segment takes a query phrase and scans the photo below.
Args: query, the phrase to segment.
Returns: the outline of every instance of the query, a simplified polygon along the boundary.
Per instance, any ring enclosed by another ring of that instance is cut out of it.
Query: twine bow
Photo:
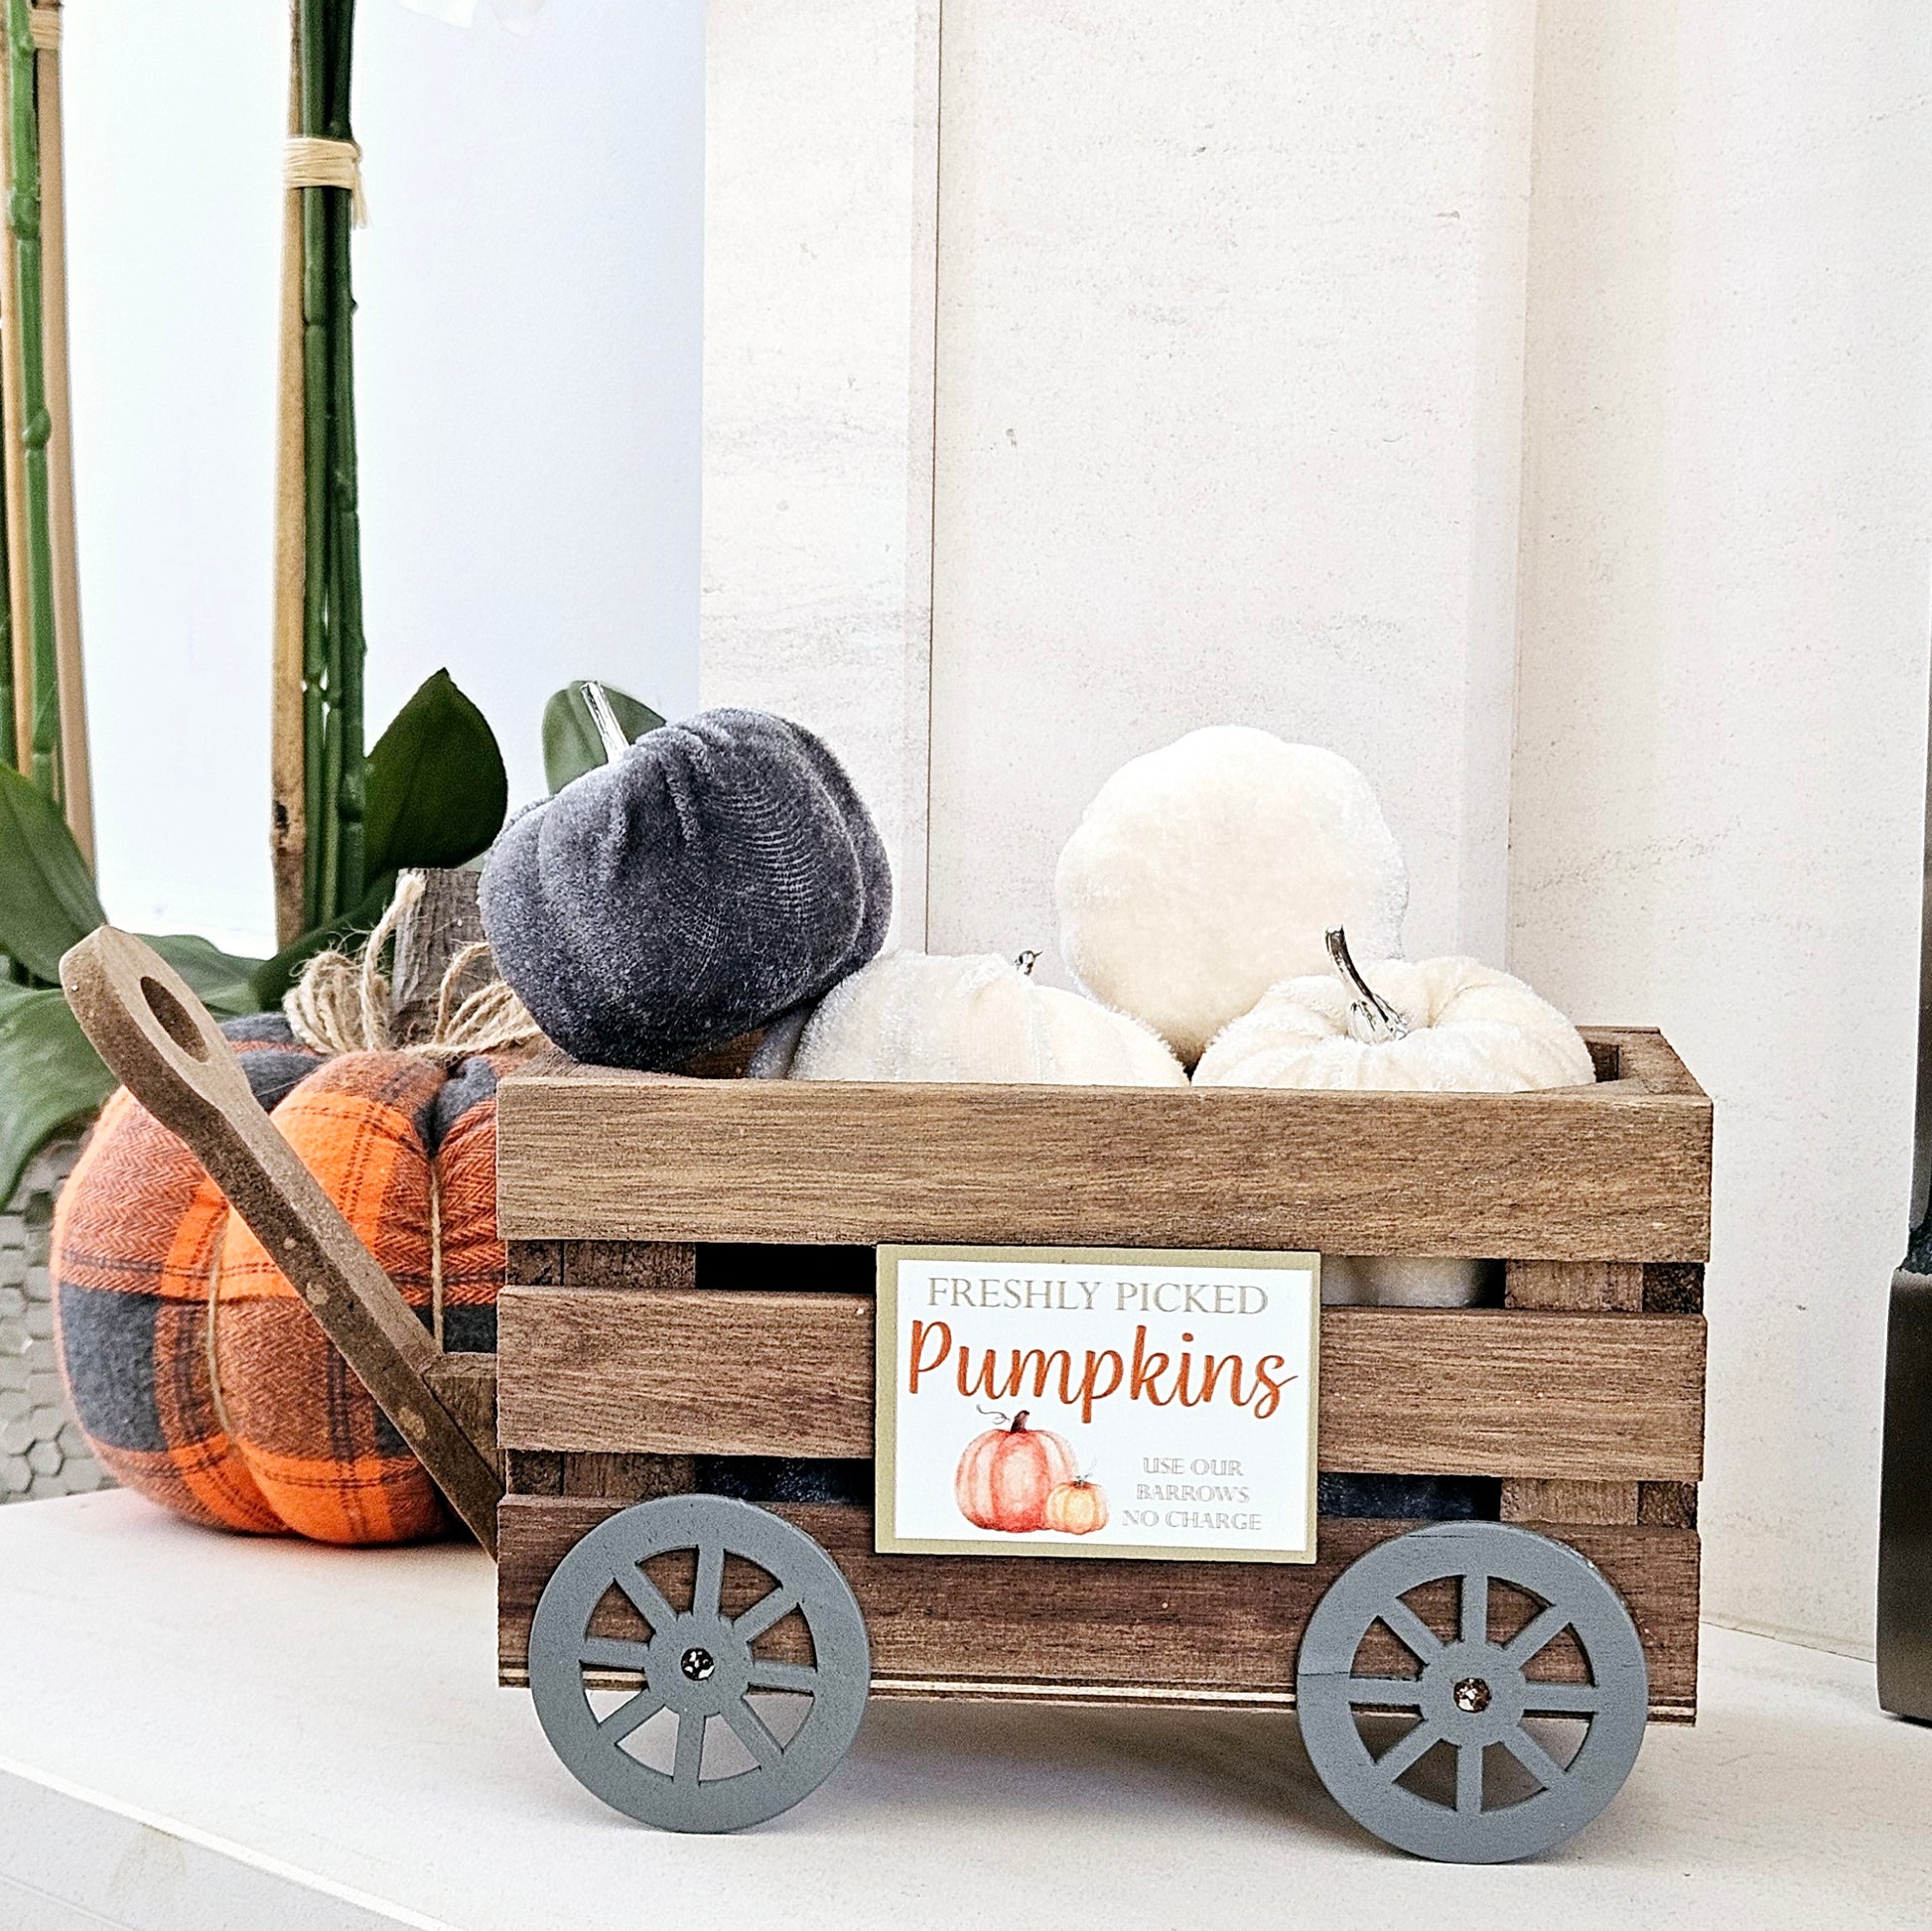
[[[458,1001],[457,995],[467,974],[490,954],[486,942],[464,947],[451,961],[439,986],[435,1023],[428,1039],[402,1042],[395,1037],[391,982],[380,966],[381,955],[403,916],[420,902],[426,887],[419,873],[404,873],[390,904],[357,958],[334,949],[315,955],[285,998],[282,1010],[300,1042],[327,1055],[369,1050],[400,1050],[446,1061],[537,1043],[543,1035],[527,1009],[508,986],[495,977]]]

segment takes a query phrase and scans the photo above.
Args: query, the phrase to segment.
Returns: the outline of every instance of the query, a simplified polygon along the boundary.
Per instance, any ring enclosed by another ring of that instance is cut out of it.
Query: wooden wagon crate
[[[446,1355],[259,1107],[224,1038],[179,975],[139,940],[104,927],[63,960],[63,982],[87,1034],[135,1093],[196,1152],[479,1540],[499,1555],[499,1675],[530,1686],[546,1734],[578,1782],[625,1814],[678,1830],[732,1830],[775,1816],[831,1774],[874,1695],[1299,1707],[1303,1744],[1341,1807],[1388,1843],[1425,1857],[1486,1862],[1547,1852],[1597,1816],[1636,1762],[1646,1719],[1694,1719],[1704,1346],[1701,1293],[1710,1179],[1711,1106],[1656,1034],[1596,1032],[1591,1087],[1511,1096],[712,1082],[537,1063],[499,1088],[499,1211],[513,1274],[499,1302],[499,1357]],[[874,1249],[949,1244],[981,1252],[1070,1244],[1142,1252],[1464,1256],[1504,1262],[1503,1307],[1477,1310],[1331,1309],[1322,1314],[1316,1448],[1362,1508],[1318,1523],[1312,1566],[1207,1551],[1098,1562],[876,1551],[872,1517]],[[1399,1521],[1368,1510],[1386,1476],[1491,1481],[1498,1520]],[[630,1752],[662,1716],[676,1738],[668,1768]],[[780,1738],[754,1700],[773,1693],[808,1709]],[[1406,1781],[1445,1753],[1454,1773],[1448,1797]],[[711,1765],[709,1735],[721,1721],[748,1767]],[[1556,1721],[1584,1731],[1562,1757],[1535,1732]],[[1491,1758],[1530,1787],[1490,1789]]]
[[[1592,1560],[1629,1605],[1648,1659],[1653,1720],[1695,1718],[1705,1344],[1701,1287],[1709,1237],[1712,1106],[1660,1034],[1587,1030],[1599,1078],[1590,1088],[1505,1095],[774,1083],[681,1078],[589,1068],[553,1055],[505,1079],[499,1098],[499,1221],[511,1259],[499,1312],[498,1427],[509,1487],[499,1513],[499,1677],[522,1684],[533,1612],[549,1576],[582,1534],[629,1502],[692,1488],[698,1456],[864,1459],[873,1453],[873,1249],[887,1243],[1303,1250],[1341,1255],[1468,1256],[1506,1263],[1504,1306],[1470,1310],[1327,1308],[1320,1322],[1319,1467],[1332,1473],[1495,1477],[1500,1519],[1542,1528]],[[1324,1515],[1314,1565],[1114,1561],[1099,1582],[1088,1564],[874,1553],[871,1508],[854,1502],[770,1503],[829,1551],[867,1607],[876,1695],[1291,1706],[1300,1635],[1324,1588],[1354,1558],[1415,1522]]]

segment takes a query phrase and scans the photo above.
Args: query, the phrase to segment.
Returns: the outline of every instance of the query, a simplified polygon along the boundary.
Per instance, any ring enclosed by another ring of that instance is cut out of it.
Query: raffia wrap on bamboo
[[[284,186],[288,189],[322,188],[344,190],[349,195],[352,227],[367,227],[367,209],[361,171],[361,148],[356,141],[297,135],[286,138],[284,153]]]

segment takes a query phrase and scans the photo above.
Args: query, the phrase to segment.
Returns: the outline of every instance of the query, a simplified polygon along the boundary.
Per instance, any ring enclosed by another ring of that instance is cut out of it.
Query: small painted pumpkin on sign
[[[1058,1484],[1049,1493],[1045,1501],[1043,1527],[1068,1535],[1088,1535],[1104,1527],[1109,1519],[1108,1505],[1104,1491],[1083,1474],[1072,1481]]]
[[[1046,1527],[1047,1502],[1056,1489],[1078,1480],[1077,1464],[1070,1447],[1057,1433],[1028,1427],[1028,1411],[1021,1411],[1000,1427],[982,1433],[966,1447],[955,1474],[955,1497],[962,1514],[977,1527],[1022,1535]]]

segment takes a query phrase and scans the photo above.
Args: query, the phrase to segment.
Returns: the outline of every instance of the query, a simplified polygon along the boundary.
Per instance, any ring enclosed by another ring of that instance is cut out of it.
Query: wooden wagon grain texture
[[[1474,1257],[1506,1263],[1503,1307],[1471,1310],[1329,1308],[1322,1316],[1319,1463],[1334,1473],[1495,1478],[1501,1519],[1544,1528],[1594,1561],[1632,1609],[1650,1665],[1653,1719],[1694,1718],[1705,1363],[1702,1277],[1710,1233],[1712,1105],[1658,1033],[1587,1030],[1599,1079],[1587,1089],[1512,1095],[849,1085],[689,1079],[585,1067],[552,1055],[506,1079],[500,1094],[499,1218],[512,1259],[499,1313],[497,1424],[509,1488],[500,1512],[499,1662],[503,1682],[522,1682],[530,1619],[547,1577],[581,1534],[625,1503],[692,1486],[695,1456],[861,1460],[873,1453],[873,1247],[889,1242],[1302,1249],[1337,1254]],[[1356,1557],[1414,1522],[1324,1515],[1314,1566],[1122,1562],[1106,1567],[1029,1559],[879,1556],[866,1506],[771,1501],[831,1553],[867,1608],[878,1693],[1090,1701],[1292,1704],[1299,1634],[1329,1582]]]

